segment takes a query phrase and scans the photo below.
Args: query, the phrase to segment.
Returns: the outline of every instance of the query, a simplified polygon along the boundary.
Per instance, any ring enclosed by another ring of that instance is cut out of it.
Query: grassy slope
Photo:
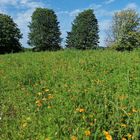
[[[46,138],[54,140],[67,140],[71,139],[76,140],[76,138],[85,140],[91,139],[104,140],[107,136],[111,135],[114,140],[120,140],[123,138],[127,138],[136,140],[140,139],[140,91],[140,51],[129,53],[127,52],[121,53],[110,51],[62,51],[58,52],[38,53],[26,53],[0,56],[0,139],[3,140],[45,140]],[[104,130],[110,133],[103,133]]]

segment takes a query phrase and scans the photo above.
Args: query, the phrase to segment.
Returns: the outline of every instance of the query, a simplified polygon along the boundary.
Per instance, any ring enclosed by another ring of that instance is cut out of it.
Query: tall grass
[[[100,50],[92,51],[74,51],[66,50],[68,51],[34,53],[30,52],[18,54],[6,55],[1,55],[0,58],[0,140],[71,140],[77,140],[81,139],[86,140],[122,140],[139,140],[140,138],[140,51],[126,52],[121,53],[113,51],[104,51]]]

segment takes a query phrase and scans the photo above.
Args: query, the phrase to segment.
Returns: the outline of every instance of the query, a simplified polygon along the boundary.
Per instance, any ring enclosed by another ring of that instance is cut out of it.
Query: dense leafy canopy
[[[37,8],[34,12],[32,16],[32,20],[29,26],[30,30],[29,37],[29,41],[28,43],[32,46],[33,46],[35,50],[39,51],[52,50],[57,50],[61,48],[60,46],[61,40],[60,36],[61,34],[59,28],[59,22],[57,21],[57,17],[54,11],[50,9],[42,8]]]
[[[114,49],[119,50],[131,50],[135,48],[140,46],[140,19],[139,15],[135,10],[131,9],[127,9],[119,12],[116,12],[113,17],[111,32],[111,34],[112,34],[110,39],[111,45]]]
[[[72,31],[70,32],[68,32],[67,40],[66,41],[67,45],[65,45],[69,48],[73,48],[85,50],[86,49],[93,49],[98,47],[99,39],[98,31],[99,32],[98,26],[98,22],[93,12],[93,10],[89,9],[87,10],[86,10],[82,12],[77,16],[72,25]]]
[[[19,28],[18,30],[16,23],[14,23],[13,19],[9,16],[4,14],[0,14],[0,54],[8,53],[12,52],[15,53],[13,52],[18,52],[22,50],[22,49],[21,45],[19,41],[22,37],[22,33],[21,35]]]

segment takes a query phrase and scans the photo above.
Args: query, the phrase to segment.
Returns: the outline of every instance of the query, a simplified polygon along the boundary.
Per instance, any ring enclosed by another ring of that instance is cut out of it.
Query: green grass
[[[100,50],[92,51],[74,51],[66,50],[68,51],[34,53],[30,52],[17,54],[5,55],[0,55],[0,140],[71,140],[104,140],[111,135],[113,140],[121,140],[122,138],[126,138],[126,140],[140,140],[140,51],[126,52],[104,51]]]

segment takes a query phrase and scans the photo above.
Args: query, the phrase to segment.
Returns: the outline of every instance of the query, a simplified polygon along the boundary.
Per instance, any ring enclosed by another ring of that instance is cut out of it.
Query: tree
[[[110,46],[117,50],[132,50],[134,48],[139,46],[140,44],[140,29],[139,31],[140,25],[140,18],[138,13],[133,9],[125,9],[127,10],[123,10],[114,14],[111,29],[111,31],[109,35],[110,36],[109,39]]]
[[[89,9],[87,10],[86,10],[80,13],[75,19],[72,25],[72,31],[68,33],[66,41],[66,47],[70,48],[83,49],[83,50],[88,49],[93,49],[98,47],[99,39],[98,31],[99,32],[98,26],[98,22],[93,12],[93,10]]]
[[[3,14],[0,13],[0,54],[8,53],[12,52],[15,53],[13,52],[18,52],[22,50],[22,49],[21,45],[19,41],[22,37],[22,33],[21,35],[19,28],[18,30],[17,25],[10,16]]]
[[[29,26],[30,31],[29,35],[29,39],[28,43],[35,48],[33,49],[39,51],[52,50],[58,50],[62,47],[60,47],[61,40],[60,35],[61,35],[59,27],[59,22],[57,21],[57,17],[54,11],[50,9],[42,8],[37,8],[34,12],[32,16],[32,20]]]

